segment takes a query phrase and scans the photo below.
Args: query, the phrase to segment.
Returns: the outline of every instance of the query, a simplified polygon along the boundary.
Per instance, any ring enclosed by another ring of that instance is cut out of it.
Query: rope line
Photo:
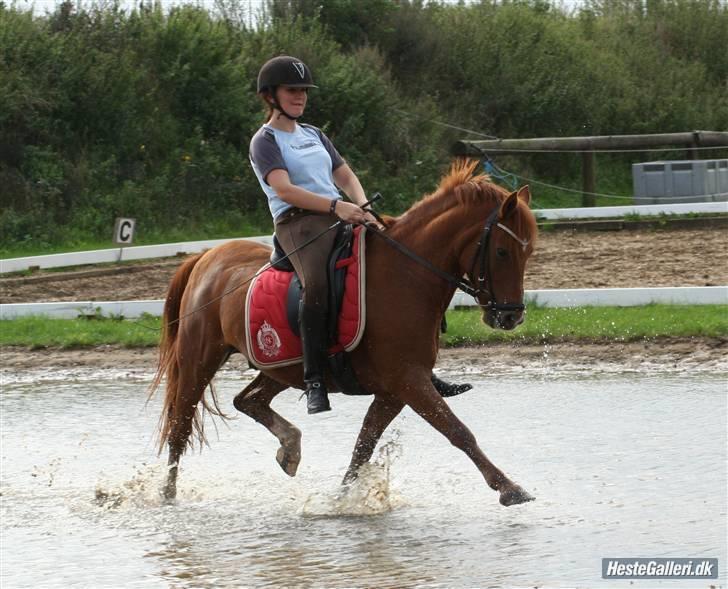
[[[699,151],[728,149],[728,145],[722,146],[676,147],[654,148],[628,149],[591,149],[575,150],[525,149],[513,148],[515,149],[501,148],[513,153],[641,153],[648,152]],[[427,119],[418,115],[397,108],[393,108],[392,110],[406,116],[448,128],[459,130],[474,135],[493,140],[504,140],[502,138],[471,129],[432,119]],[[474,146],[477,150],[482,151],[480,147]]]
[[[649,196],[645,197],[617,195],[605,193],[590,192],[561,186],[544,182],[518,174],[502,168],[498,168],[503,172],[534,184],[549,187],[563,192],[574,193],[580,195],[585,195],[596,196],[609,199],[622,200],[652,200],[657,197]],[[675,196],[670,197],[666,196],[660,196],[660,200],[678,200],[688,198],[706,198],[723,197],[728,196],[728,193],[714,193],[710,194]]]
[[[499,167],[499,166],[489,157],[483,161],[483,167],[486,174],[495,179],[507,184],[512,190],[516,190],[518,179],[516,175],[506,172]]]
[[[426,119],[422,117],[394,107],[392,110],[409,117],[417,119],[437,125],[461,131],[488,139],[497,140],[501,138],[494,136],[462,127],[432,119]]]

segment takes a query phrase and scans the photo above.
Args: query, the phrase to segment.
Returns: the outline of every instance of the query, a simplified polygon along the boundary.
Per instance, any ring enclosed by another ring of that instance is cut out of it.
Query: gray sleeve
[[[332,171],[336,169],[345,163],[344,160],[328,137],[319,129],[315,128],[324,147],[330,155],[332,162]]]
[[[275,169],[279,169],[288,170],[273,133],[267,132],[264,130],[255,134],[251,141],[249,154],[251,161],[257,168],[261,176],[266,183],[268,174]]]

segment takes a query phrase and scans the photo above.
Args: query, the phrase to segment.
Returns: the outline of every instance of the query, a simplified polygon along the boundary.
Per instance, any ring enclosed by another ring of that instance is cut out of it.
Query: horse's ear
[[[530,205],[531,200],[531,196],[529,187],[530,186],[526,185],[518,189],[517,194],[518,198],[522,200],[526,205]]]
[[[502,203],[500,207],[499,214],[499,220],[504,220],[511,216],[517,209],[518,203],[518,196],[519,193],[514,192],[510,193],[506,199]]]

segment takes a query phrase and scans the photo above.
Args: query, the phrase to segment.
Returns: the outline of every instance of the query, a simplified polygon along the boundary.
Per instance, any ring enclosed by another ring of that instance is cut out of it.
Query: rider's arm
[[[332,165],[332,174],[334,182],[339,189],[341,189],[354,204],[353,206],[363,206],[367,201],[366,194],[357,176],[341,156],[333,144],[325,134],[318,128],[312,127],[317,132],[322,144],[331,157]],[[353,205],[345,201],[341,201],[337,206],[337,212],[341,216],[339,212],[339,207],[348,211]],[[377,221],[368,212],[366,216],[366,221],[371,222]]]
[[[357,176],[345,162],[333,171],[333,177],[336,184],[356,205],[356,209],[367,203],[367,198],[363,188]],[[365,222],[373,224],[383,230],[384,228],[370,212],[366,212],[364,219]],[[337,205],[337,213],[339,212]]]
[[[331,199],[316,194],[291,183],[288,171],[281,169],[274,169],[267,176],[266,181],[276,192],[279,197],[290,205],[304,209],[325,213],[329,212],[331,204]],[[351,223],[360,223],[368,220],[367,215],[360,207],[343,201],[338,201],[336,205],[336,214],[345,221]]]
[[[335,184],[355,203],[361,206],[367,202],[366,196],[363,188],[357,176],[345,162],[333,171],[333,176]]]

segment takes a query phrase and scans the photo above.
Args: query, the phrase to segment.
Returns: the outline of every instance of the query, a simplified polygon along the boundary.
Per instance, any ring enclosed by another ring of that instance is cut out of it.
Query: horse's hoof
[[[501,492],[499,502],[504,506],[509,506],[523,503],[536,500],[535,498],[518,485],[514,485],[507,488]]]
[[[358,476],[358,472],[354,471],[355,472],[347,472],[344,477],[341,484],[342,487],[348,487],[357,480]]]
[[[276,459],[283,470],[288,476],[293,477],[296,475],[297,469],[300,462],[300,456],[294,459],[286,450],[282,445],[277,452]]]
[[[171,486],[166,486],[161,490],[161,495],[163,502],[168,504],[173,502],[176,498],[176,486],[169,487]]]

